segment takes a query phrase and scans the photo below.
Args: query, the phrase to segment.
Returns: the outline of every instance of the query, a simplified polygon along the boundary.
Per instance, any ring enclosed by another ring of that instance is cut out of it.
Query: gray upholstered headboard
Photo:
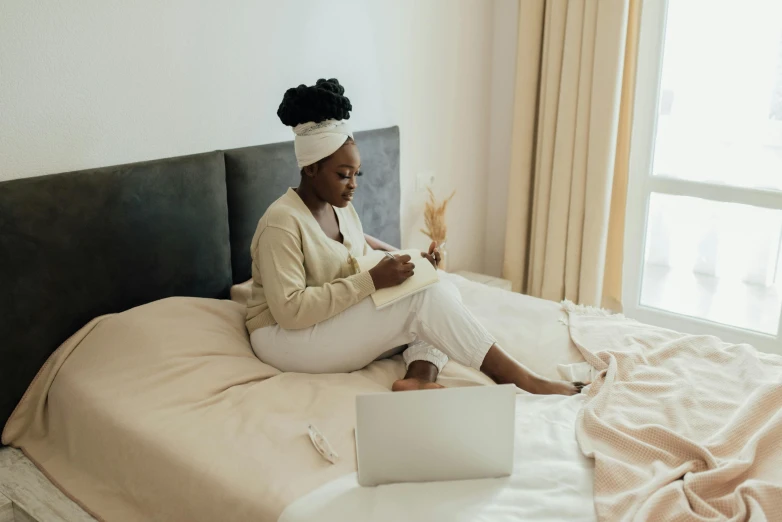
[[[257,223],[266,208],[289,187],[299,184],[292,143],[287,142],[18,180],[0,183],[0,429],[43,363],[61,343],[95,316],[118,312],[159,299],[176,295],[226,299],[232,283],[250,278],[249,245]],[[357,133],[356,138],[362,157],[362,177],[355,202],[366,232],[393,244],[400,244],[399,130],[395,127]]]

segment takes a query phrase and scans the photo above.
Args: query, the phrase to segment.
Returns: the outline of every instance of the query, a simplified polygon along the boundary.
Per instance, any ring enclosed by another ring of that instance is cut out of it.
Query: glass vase
[[[448,257],[447,240],[444,240],[436,242],[436,247],[440,254],[440,261],[438,264],[438,269],[442,270],[447,271]]]

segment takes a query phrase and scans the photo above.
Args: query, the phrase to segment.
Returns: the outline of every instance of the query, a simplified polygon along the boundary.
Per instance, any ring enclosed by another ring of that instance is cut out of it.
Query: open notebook
[[[394,256],[407,255],[411,256],[411,261],[415,266],[414,275],[400,285],[376,291],[372,296],[377,309],[385,307],[406,297],[414,294],[439,281],[439,277],[436,270],[426,258],[422,257],[420,250],[405,250],[392,252]],[[384,251],[374,251],[369,254],[355,259],[360,272],[368,271],[379,263],[385,256]]]

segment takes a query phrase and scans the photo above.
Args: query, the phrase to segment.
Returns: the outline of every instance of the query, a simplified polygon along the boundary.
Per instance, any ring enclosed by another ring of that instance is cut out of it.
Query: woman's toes
[[[580,381],[576,381],[572,384],[577,388],[578,392],[578,393],[582,393],[584,388],[590,384],[591,384],[591,382],[587,382],[585,383]]]
[[[427,382],[423,384],[421,389],[438,389],[443,388],[445,387],[441,385],[433,382]]]
[[[414,378],[409,378],[405,379],[401,379],[394,382],[392,386],[392,391],[396,392],[401,391],[408,391],[428,389],[436,389],[443,388],[443,386],[433,382]]]
[[[580,393],[580,388],[577,387],[575,383],[570,382],[544,379],[540,379],[532,384],[527,391],[534,394],[557,395],[575,395]]]

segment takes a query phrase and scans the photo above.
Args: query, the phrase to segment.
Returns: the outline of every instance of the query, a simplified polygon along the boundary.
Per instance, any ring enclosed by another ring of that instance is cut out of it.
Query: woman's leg
[[[403,358],[406,364],[407,370],[404,378],[396,381],[392,387],[392,391],[409,391],[413,390],[442,388],[442,386],[435,383],[438,375],[449,359],[445,354],[428,344],[419,340],[410,344],[403,354]]]
[[[433,381],[447,360],[446,356],[434,348],[418,340],[408,327],[410,312],[409,307],[394,305],[378,311],[370,297],[361,302],[330,319],[309,328],[298,330],[285,330],[276,325],[258,329],[251,334],[251,342],[254,352],[262,361],[283,371],[306,373],[341,373],[354,371],[363,368],[381,356],[387,355],[396,347],[408,345],[403,355],[408,367],[408,373],[416,377]]]
[[[462,303],[460,299],[455,298],[453,285],[447,281],[441,281],[427,289],[410,297],[410,329],[417,338],[437,348],[453,360],[480,370],[499,383],[512,383],[529,392],[539,394],[560,394],[569,395],[578,393],[581,389],[579,385],[565,381],[554,381],[535,374],[510,356],[496,344],[495,340]],[[398,303],[388,308],[402,304]]]
[[[407,366],[407,371],[403,379],[396,381],[392,387],[392,391],[406,391],[424,389],[442,388],[442,386],[435,383],[437,377],[448,360],[446,355],[429,344],[422,341],[417,341],[410,345],[403,355]],[[458,289],[453,284],[445,284],[442,289],[453,298],[461,302],[462,298]]]
[[[253,350],[261,360],[283,371],[306,373],[341,373],[354,371],[364,367],[393,347],[420,341],[437,348],[451,359],[482,371],[500,383],[512,383],[532,393],[553,394],[571,394],[579,391],[571,382],[548,380],[533,373],[513,359],[498,346],[495,340],[467,309],[456,296],[458,292],[449,281],[441,281],[425,290],[380,310],[376,309],[372,300],[368,298],[330,319],[307,329],[297,330],[285,330],[276,325],[254,331],[251,336]]]

